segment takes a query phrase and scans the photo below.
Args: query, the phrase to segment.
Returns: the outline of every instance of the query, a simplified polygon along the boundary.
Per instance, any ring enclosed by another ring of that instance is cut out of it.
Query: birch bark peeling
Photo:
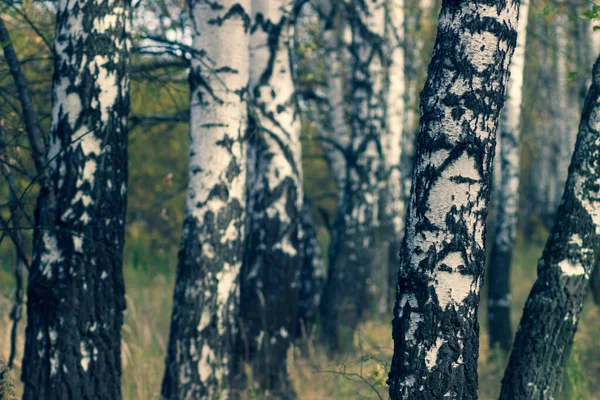
[[[600,181],[598,173],[600,169],[600,58],[594,64],[591,88],[588,93],[582,114],[574,153],[572,157],[565,189],[552,231],[546,243],[543,254],[538,264],[538,277],[526,302],[502,385],[500,399],[521,400],[553,399],[560,391],[563,371],[568,359],[587,292],[589,278],[600,250]]]
[[[249,76],[249,46],[250,0],[221,1],[191,0],[190,4],[193,26],[193,48],[203,55],[193,58],[190,73],[191,96],[190,120],[191,138],[189,162],[189,179],[183,232],[177,270],[171,326],[166,362],[166,369],[162,385],[162,396],[167,399],[227,399],[232,395],[232,391],[238,330],[237,326],[240,295],[240,275],[244,250],[246,205],[246,153],[245,138],[247,126],[246,88]]]
[[[254,380],[258,390],[278,398],[294,398],[295,394],[288,377],[286,363],[288,350],[295,333],[301,255],[302,181],[300,131],[300,120],[296,116],[293,99],[294,90],[289,53],[292,36],[289,13],[292,5],[288,0],[252,0],[252,14],[250,48],[250,74],[249,83],[251,116],[250,121],[248,151],[248,231],[243,273],[241,299],[242,341],[244,346],[240,353],[251,366]]]
[[[516,45],[519,1],[444,1],[440,15],[437,39],[424,90],[421,95],[422,112],[407,220],[393,324],[394,354],[388,382],[392,399],[433,399],[447,398],[477,399],[478,322],[477,317],[480,289],[485,261],[485,222],[488,208],[495,138],[504,97],[510,59]]]
[[[28,285],[26,341],[22,377],[25,386],[23,398],[28,400],[61,399],[121,399],[121,329],[125,305],[122,260],[127,187],[127,117],[129,106],[129,81],[127,72],[130,44],[130,4],[128,0],[62,0],[56,3],[57,18],[54,56],[53,99],[48,172],[50,186],[42,188],[37,202],[33,257]]]
[[[495,183],[496,187],[493,192],[495,199],[492,249],[489,264],[488,289],[488,321],[490,341],[490,348],[499,345],[504,351],[509,352],[513,339],[513,334],[511,326],[511,308],[510,269],[514,245],[516,237],[519,200],[519,173],[520,163],[519,142],[521,127],[521,107],[523,95],[523,87],[529,4],[529,0],[521,0],[519,12],[519,20],[517,44],[511,63],[506,103],[501,114],[500,132],[498,141],[500,150],[496,152],[496,158],[499,162],[494,166],[499,168],[499,179]]]

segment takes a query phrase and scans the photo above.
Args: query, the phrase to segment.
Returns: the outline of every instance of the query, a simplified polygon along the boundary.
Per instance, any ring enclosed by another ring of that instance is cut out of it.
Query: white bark
[[[393,324],[394,354],[389,382],[391,399],[433,399],[448,398],[476,399],[478,344],[477,310],[485,260],[485,236],[487,211],[492,170],[493,146],[504,98],[510,60],[516,41],[518,1],[508,1],[500,5],[482,1],[444,2],[439,18],[438,35],[424,90],[421,95],[422,113],[405,237]]]
[[[512,60],[505,104],[501,116],[500,129],[497,141],[494,171],[495,182],[493,187],[494,205],[494,220],[493,224],[494,234],[489,264],[488,287],[488,317],[491,346],[500,345],[504,351],[509,351],[513,338],[510,315],[511,296],[510,285],[510,268],[514,244],[516,237],[519,200],[519,172],[520,152],[519,143],[521,127],[521,112],[523,93],[523,86],[529,5],[529,1],[522,0],[520,6],[517,45]]]
[[[190,75],[191,90],[190,107],[191,144],[189,162],[189,177],[186,211],[176,282],[171,330],[162,394],[166,399],[229,398],[230,392],[238,322],[239,284],[245,231],[246,181],[246,158],[244,141],[247,127],[247,106],[244,97],[249,76],[249,54],[248,15],[250,0],[235,1],[225,0],[214,3],[203,0],[192,0],[191,7],[193,26],[193,47],[198,53],[192,60]]]
[[[242,289],[242,321],[246,327],[243,336],[249,347],[248,355],[240,354],[240,361],[249,360],[255,381],[262,392],[272,393],[276,397],[293,396],[293,389],[288,380],[286,364],[288,348],[295,333],[296,307],[299,286],[302,206],[303,200],[301,163],[300,122],[296,115],[294,99],[294,87],[290,62],[290,42],[293,37],[289,14],[292,4],[290,0],[252,0],[249,92],[251,120],[248,154],[248,230]]]

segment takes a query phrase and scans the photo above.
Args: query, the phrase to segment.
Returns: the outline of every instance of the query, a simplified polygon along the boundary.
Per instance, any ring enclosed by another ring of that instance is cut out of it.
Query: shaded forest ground
[[[164,364],[164,357],[168,334],[171,309],[175,254],[156,254],[129,244],[125,274],[127,286],[127,306],[123,336],[123,399],[141,400],[158,399]],[[388,398],[385,382],[392,351],[390,322],[371,319],[363,324],[355,340],[356,352],[337,359],[328,359],[323,348],[309,345],[304,356],[297,349],[290,358],[290,371],[300,399],[369,399]],[[579,400],[600,399],[600,309],[588,298],[579,326],[574,345],[565,375],[560,399]],[[515,256],[512,279],[513,295],[512,318],[516,328],[525,301],[536,275],[536,264],[542,250],[541,244],[527,244],[520,240]],[[480,376],[480,396],[482,400],[497,399],[505,361],[499,352],[489,350],[486,325],[482,322],[479,372]],[[11,320],[9,316],[13,292],[13,280],[9,265],[6,260],[0,269],[0,351],[4,357],[8,357]],[[22,390],[19,378],[25,325],[22,321],[18,338],[19,352],[12,375],[18,391]],[[486,322],[485,292],[480,309],[480,321]],[[254,393],[248,392],[247,399],[255,399]]]

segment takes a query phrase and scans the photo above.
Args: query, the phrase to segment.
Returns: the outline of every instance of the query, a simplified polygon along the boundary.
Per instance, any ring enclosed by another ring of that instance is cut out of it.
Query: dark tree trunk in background
[[[502,111],[499,135],[500,151],[496,151],[496,159],[499,165],[499,180],[495,182],[496,187],[493,192],[495,198],[492,246],[489,264],[489,274],[487,278],[488,288],[488,320],[490,343],[490,347],[498,346],[507,353],[510,349],[513,338],[511,323],[511,306],[510,269],[517,230],[517,223],[519,200],[519,169],[520,159],[519,148],[521,109],[525,60],[525,48],[526,44],[529,0],[521,0],[517,44],[510,68],[510,75],[506,103]]]
[[[324,261],[322,255],[322,251],[319,244],[315,227],[311,213],[311,208],[305,196],[303,207],[301,225],[302,232],[301,247],[300,287],[297,308],[296,337],[301,338],[309,336],[313,333],[317,320],[322,290],[324,285],[325,277]]]
[[[424,90],[421,94],[422,115],[399,276],[399,283],[393,322],[394,355],[388,381],[391,399],[477,399],[477,369],[479,330],[477,319],[479,296],[485,262],[485,235],[495,138],[504,97],[510,59],[516,44],[519,1],[491,3],[487,1],[444,1],[439,19],[438,35]]]
[[[597,261],[594,266],[594,268],[592,272],[590,280],[591,280],[591,287],[593,298],[595,304],[600,306],[600,262]]]
[[[350,56],[350,138],[345,153],[345,172],[332,232],[328,277],[324,292],[321,310],[324,336],[333,350],[346,350],[352,347],[354,334],[369,299],[368,282],[373,268],[387,268],[387,264],[374,260],[378,255],[376,250],[381,244],[379,230],[379,199],[383,167],[381,137],[385,124],[385,97],[383,69],[384,61],[382,44],[385,24],[384,1],[365,2],[354,1],[347,3],[344,11],[352,40],[348,48]]]
[[[600,197],[598,193],[598,170],[600,164],[600,66],[600,58],[594,65],[592,84],[585,102],[576,143],[563,196],[552,231],[538,265],[538,277],[527,300],[502,384],[500,399],[513,400],[528,399],[550,399],[559,393],[564,367],[568,359],[587,291],[589,277],[595,264],[600,246]]]
[[[203,0],[191,0],[190,5],[193,23],[193,48],[204,55],[193,58],[190,72],[191,106],[190,116],[191,144],[189,163],[189,178],[185,217],[174,292],[174,300],[165,374],[162,385],[162,396],[167,399],[227,399],[230,395],[233,382],[237,337],[240,273],[243,258],[246,208],[246,157],[244,140],[247,127],[247,106],[245,92],[249,74],[249,22],[250,0],[238,1],[223,0],[216,3]]]
[[[28,286],[26,342],[23,364],[24,399],[121,399],[121,329],[125,305],[122,260],[127,187],[127,139],[126,122],[129,106],[127,66],[129,49],[130,2],[126,0],[115,0],[109,6],[107,2],[75,0],[57,3],[57,27],[54,53],[53,104],[48,170],[50,185],[41,189],[35,214],[34,250]]]
[[[296,117],[293,100],[294,90],[288,47],[292,38],[288,2],[283,0],[252,0],[252,9],[249,94],[250,100],[250,119],[248,153],[248,229],[241,290],[241,348],[238,352],[239,361],[249,363],[252,373],[252,383],[259,392],[281,399],[296,398],[287,373],[287,352],[295,335],[301,254],[302,177],[301,170],[300,119]]]

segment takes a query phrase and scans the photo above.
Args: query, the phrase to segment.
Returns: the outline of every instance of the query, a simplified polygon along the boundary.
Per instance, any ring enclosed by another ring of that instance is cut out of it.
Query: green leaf
[[[598,30],[600,30],[600,26],[596,25],[594,27],[593,25],[593,30],[594,32]]]
[[[11,42],[10,40],[5,42],[0,42],[0,47],[4,48],[12,44],[12,40]]]

